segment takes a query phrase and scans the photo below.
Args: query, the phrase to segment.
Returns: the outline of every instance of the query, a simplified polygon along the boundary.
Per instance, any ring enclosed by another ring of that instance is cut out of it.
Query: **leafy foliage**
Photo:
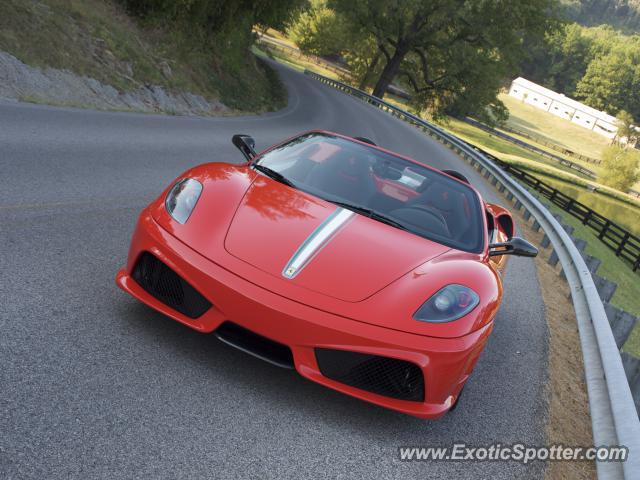
[[[358,75],[365,85],[371,77],[376,79],[373,94],[382,97],[392,82],[400,83],[414,92],[413,105],[417,110],[427,109],[437,116],[446,112],[462,115],[472,113],[483,115],[487,105],[493,112],[492,119],[504,119],[506,112],[496,97],[504,78],[513,72],[522,54],[522,36],[540,37],[552,22],[550,14],[556,4],[554,0],[519,0],[506,3],[499,0],[328,0],[327,7],[335,11],[335,17],[350,27],[346,30],[364,35],[366,47],[357,53],[352,47],[353,41],[343,52],[352,65],[358,66]]]
[[[351,23],[342,14],[327,6],[327,0],[311,0],[309,8],[303,12],[296,20],[289,25],[287,32],[289,38],[295,42],[302,51],[320,56],[341,57],[348,63],[352,76],[362,89],[368,86],[380,72],[384,65],[380,60],[380,53],[374,38],[365,30]]]
[[[621,147],[617,145],[613,145],[606,148],[603,153],[602,170],[599,181],[604,184],[623,191],[627,191],[632,185],[640,179],[640,152],[634,149]]]
[[[288,27],[287,32],[290,39],[294,41],[303,52],[322,56],[337,54],[343,51],[348,43],[348,31],[343,19],[338,16],[334,10],[327,8],[325,0],[312,0],[308,9],[304,10]]]
[[[627,36],[608,26],[589,28],[582,27],[576,24],[569,24],[556,31],[548,34],[543,42],[530,42],[528,50],[530,54],[521,64],[522,75],[536,82],[567,95],[576,97],[594,108],[605,110],[613,114],[626,109],[634,118],[640,118],[640,98],[635,94],[640,88],[640,35]]]
[[[635,93],[640,91],[640,37],[632,37],[631,41],[614,43],[605,55],[597,56],[590,62],[584,76],[576,87],[576,95],[590,105],[596,108],[612,112],[617,112],[622,109],[626,109],[634,116],[640,117],[640,97]]]
[[[248,53],[253,40],[252,29],[254,25],[281,28],[294,17],[302,7],[306,6],[306,0],[241,0],[237,1],[215,0],[120,0],[131,14],[153,27],[157,26],[169,32],[184,57],[202,63],[202,57],[207,57],[212,79],[216,79],[223,102],[230,107],[246,110],[259,110],[277,99],[281,100],[285,98],[282,86],[268,66]]]
[[[617,124],[618,128],[616,138],[620,141],[624,138],[625,144],[634,144],[638,139],[640,135],[636,129],[634,125],[635,122],[633,116],[629,113],[621,109],[617,116]]]
[[[640,32],[640,0],[564,0],[567,18],[585,26],[592,26],[606,24],[632,32]]]
[[[287,22],[293,18],[306,3],[302,0],[246,0],[238,1],[216,0],[121,0],[132,14],[145,18],[167,20],[174,22],[185,22],[191,27],[202,28],[212,33],[228,31],[248,23],[251,25],[258,24],[281,29]]]

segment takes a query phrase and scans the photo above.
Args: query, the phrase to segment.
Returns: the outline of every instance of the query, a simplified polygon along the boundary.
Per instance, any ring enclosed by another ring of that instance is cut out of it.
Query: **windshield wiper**
[[[256,163],[251,166],[255,169],[266,175],[266,176],[286,185],[294,188],[297,186],[293,182],[286,177],[280,173],[268,167]]]
[[[361,214],[370,218],[400,229],[406,231],[410,231],[410,229],[401,223],[395,220],[381,214],[373,210],[363,206],[355,205],[344,202],[329,200],[333,203],[339,206],[353,211]]]

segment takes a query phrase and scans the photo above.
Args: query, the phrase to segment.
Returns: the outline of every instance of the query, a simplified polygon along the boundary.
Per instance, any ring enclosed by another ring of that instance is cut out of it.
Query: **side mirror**
[[[245,158],[249,161],[253,159],[256,155],[255,148],[255,140],[251,136],[243,134],[235,134],[232,138],[232,142],[242,153]]]
[[[512,255],[528,257],[536,257],[538,253],[538,249],[527,241],[519,237],[513,237],[506,242],[490,244],[489,247],[489,256]]]

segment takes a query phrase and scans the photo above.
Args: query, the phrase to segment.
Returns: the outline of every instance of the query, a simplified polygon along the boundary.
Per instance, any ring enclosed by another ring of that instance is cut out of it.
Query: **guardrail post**
[[[601,264],[601,260],[597,258],[590,255],[586,254],[583,253],[582,255],[586,265],[589,271],[592,275],[596,272]]]
[[[623,250],[625,245],[629,239],[631,233],[627,232],[626,233],[621,240],[621,241],[618,247],[615,252],[616,256],[619,256],[620,254]]]
[[[584,252],[585,249],[587,245],[587,243],[585,240],[578,238],[573,238],[572,236],[572,239],[576,247],[579,251]]]
[[[617,345],[621,349],[631,333],[638,319],[627,312],[617,308],[609,303],[604,304],[606,314],[611,325],[615,340]]]
[[[617,284],[597,275],[593,275],[593,279],[597,290],[599,295],[603,302],[609,302],[615,293],[617,288]]]
[[[635,395],[635,405],[638,413],[640,414],[640,360],[625,352],[622,352],[621,359],[624,367],[625,373],[630,385],[631,390]]]

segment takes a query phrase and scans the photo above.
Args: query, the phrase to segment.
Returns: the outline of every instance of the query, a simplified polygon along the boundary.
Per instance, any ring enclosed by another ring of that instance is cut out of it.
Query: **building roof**
[[[513,82],[513,83],[545,96],[553,100],[579,111],[583,112],[603,121],[616,125],[618,120],[605,112],[597,110],[573,99],[530,81],[522,77],[518,77]]]

